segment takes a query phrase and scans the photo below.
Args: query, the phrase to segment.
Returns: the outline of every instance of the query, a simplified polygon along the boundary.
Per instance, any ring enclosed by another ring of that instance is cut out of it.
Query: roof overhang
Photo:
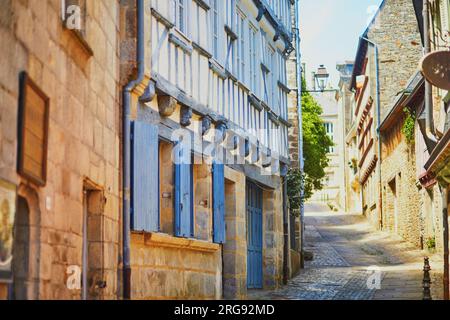
[[[409,81],[407,86],[405,90],[398,94],[387,114],[380,124],[379,131],[382,132],[387,130],[400,118],[403,113],[404,108],[407,107],[412,110],[416,110],[424,100],[425,89],[424,84],[424,78],[420,72],[417,72]]]
[[[416,17],[417,19],[419,29],[421,36],[422,46],[424,43],[424,33],[423,14],[423,0],[412,0]]]

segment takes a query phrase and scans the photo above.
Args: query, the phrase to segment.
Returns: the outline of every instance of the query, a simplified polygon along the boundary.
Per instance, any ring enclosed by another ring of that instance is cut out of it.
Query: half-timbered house
[[[283,178],[289,165],[287,134],[287,93],[286,59],[292,50],[291,0],[144,0],[138,1],[137,16],[138,77],[124,91],[124,247],[129,256],[124,256],[124,287],[131,298],[245,298],[248,289],[275,288],[281,283],[283,276],[283,216],[286,200],[283,196]]]

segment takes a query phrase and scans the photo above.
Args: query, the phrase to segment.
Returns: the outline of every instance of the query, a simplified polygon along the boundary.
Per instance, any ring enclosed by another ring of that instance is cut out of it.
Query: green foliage
[[[436,241],[435,237],[429,237],[426,241],[426,245],[429,250],[432,250],[436,248]]]
[[[325,168],[329,165],[328,152],[329,148],[334,144],[327,134],[324,125],[324,123],[320,117],[323,112],[322,108],[306,90],[306,84],[304,80],[302,82],[302,90],[303,134],[303,148],[305,164],[303,175],[298,168],[290,169],[287,178],[287,185],[290,209],[294,212],[300,209],[301,202],[310,199],[314,192],[323,188],[322,182],[325,175]],[[303,199],[301,199],[301,191],[303,183]]]
[[[402,132],[405,136],[407,142],[410,143],[414,142],[415,138],[415,123],[416,119],[415,114],[413,114],[408,108],[404,108],[404,112],[406,116],[402,129]]]
[[[320,117],[323,112],[322,108],[308,92],[306,92],[306,84],[303,78],[302,85],[303,88],[302,93],[303,131],[303,148],[305,163],[304,171],[305,175],[304,179],[305,187],[304,194],[305,200],[308,200],[312,195],[314,191],[321,190],[323,187],[322,181],[325,176],[325,169],[329,164],[329,158],[327,157],[329,148],[333,146],[333,142],[329,137],[326,132],[323,121]]]
[[[299,210],[301,206],[301,185],[304,180],[304,176],[298,168],[291,168],[288,173],[287,178],[287,192],[289,201],[289,205],[292,213]]]

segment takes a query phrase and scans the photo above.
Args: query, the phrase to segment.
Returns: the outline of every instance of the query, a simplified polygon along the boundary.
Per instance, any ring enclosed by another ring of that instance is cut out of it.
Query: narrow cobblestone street
[[[305,207],[306,215],[306,245],[305,250],[313,253],[315,258],[311,261],[306,261],[304,269],[282,289],[275,291],[256,291],[251,293],[252,298],[259,299],[304,300],[422,300],[423,257],[428,253],[416,249],[411,245],[394,235],[373,230],[363,216],[332,212],[323,204],[310,204]],[[442,298],[442,273],[440,269],[442,263],[438,255],[430,256],[432,282],[432,297],[437,300]],[[371,267],[380,268],[382,281],[380,289],[369,289],[367,283],[373,272],[369,271]]]

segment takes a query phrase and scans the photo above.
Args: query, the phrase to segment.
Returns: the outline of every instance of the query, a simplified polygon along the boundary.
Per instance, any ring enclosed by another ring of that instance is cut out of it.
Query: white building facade
[[[317,102],[322,108],[323,112],[321,116],[327,134],[333,142],[333,146],[330,147],[328,152],[329,164],[325,171],[326,175],[323,181],[323,189],[314,193],[310,201],[315,202],[322,202],[333,205],[335,207],[343,208],[342,197],[346,190],[342,190],[344,174],[343,173],[344,167],[340,156],[342,153],[344,145],[343,146],[342,124],[340,120],[341,113],[338,102],[336,100],[336,92],[331,90],[317,93],[312,93],[312,95]]]

